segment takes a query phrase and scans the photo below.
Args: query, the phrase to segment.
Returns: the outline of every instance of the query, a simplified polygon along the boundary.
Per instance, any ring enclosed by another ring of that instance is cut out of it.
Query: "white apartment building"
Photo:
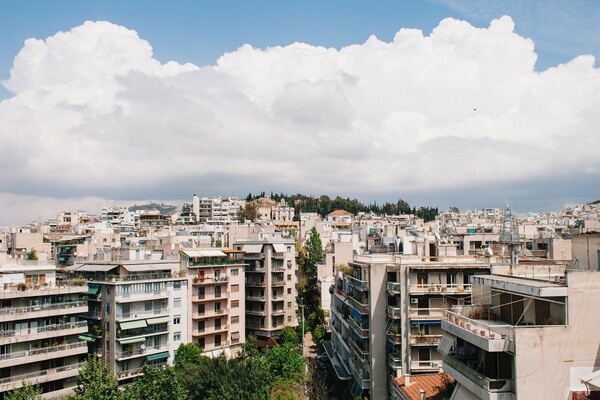
[[[88,342],[81,337],[88,331],[87,323],[79,318],[80,314],[86,313],[88,309],[87,302],[81,299],[88,289],[84,281],[60,281],[56,279],[57,269],[52,265],[38,265],[29,262],[27,265],[16,265],[4,264],[0,266],[0,398],[13,389],[21,387],[23,381],[40,386],[43,393],[42,398],[55,398],[70,394],[77,383],[76,378],[88,352]]]
[[[134,377],[139,375],[144,364],[155,366],[172,365],[175,351],[181,343],[188,343],[188,282],[178,262],[154,261],[119,261],[76,264],[66,269],[78,276],[82,276],[89,282],[89,311],[85,316],[90,326],[89,335],[91,340],[95,341],[98,354],[104,358],[117,376],[121,385],[131,382]]]
[[[192,198],[192,212],[196,217],[198,222],[221,221],[231,221],[236,220],[237,214],[240,208],[245,206],[246,201],[235,197],[228,197],[224,198],[220,197],[198,197],[195,193]]]
[[[203,349],[204,355],[213,356],[224,354],[229,357],[237,355],[241,349],[241,345],[245,342],[245,297],[244,270],[246,266],[243,259],[241,251],[211,248],[184,249],[181,254],[181,262],[182,268],[186,273],[189,287],[187,301],[189,305],[186,317],[188,321],[188,337]]]
[[[285,325],[294,327],[298,325],[296,313],[297,306],[296,301],[297,268],[295,258],[295,243],[293,238],[286,238],[276,235],[264,235],[254,240],[238,240],[233,244],[234,249],[244,251],[244,260],[247,264],[245,281],[246,309],[246,333],[255,335],[259,340],[259,344],[265,345],[268,339],[277,335]]]

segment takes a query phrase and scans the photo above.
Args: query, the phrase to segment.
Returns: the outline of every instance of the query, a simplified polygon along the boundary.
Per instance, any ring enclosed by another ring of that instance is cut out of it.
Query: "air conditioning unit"
[[[411,298],[411,304],[418,304],[418,299],[416,298]]]

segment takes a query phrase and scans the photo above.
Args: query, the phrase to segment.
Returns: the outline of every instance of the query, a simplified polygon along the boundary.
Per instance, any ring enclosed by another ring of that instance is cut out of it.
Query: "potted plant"
[[[21,282],[19,284],[18,282],[17,289],[20,291],[24,291],[26,290],[26,286],[25,283]]]

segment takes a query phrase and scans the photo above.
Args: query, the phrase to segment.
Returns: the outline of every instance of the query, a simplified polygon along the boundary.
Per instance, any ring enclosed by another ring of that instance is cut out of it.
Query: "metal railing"
[[[399,307],[392,306],[388,306],[388,316],[394,319],[397,319],[401,318],[401,308]]]
[[[0,355],[0,361],[9,360],[26,357],[48,354],[67,350],[85,347],[87,348],[87,341],[80,341],[63,345],[43,347],[44,348],[35,349],[33,348],[29,350],[7,353]]]
[[[80,321],[77,322],[58,324],[49,325],[16,330],[0,330],[0,337],[13,337],[19,335],[19,336],[33,334],[48,332],[52,332],[56,331],[83,328],[87,328],[87,321]]]
[[[443,310],[443,320],[482,337],[488,340],[514,340],[514,326],[510,324],[497,322],[489,323],[483,320],[472,318],[470,316],[483,315],[484,306],[456,306],[451,310]]]
[[[141,311],[137,311],[126,313],[117,313],[116,315],[116,319],[122,319],[137,318],[147,316],[166,314],[170,312],[169,311],[168,308],[160,308],[162,309],[147,310]]]
[[[0,315],[20,314],[32,312],[45,311],[59,310],[72,308],[79,307],[87,307],[87,301],[74,301],[72,302],[67,302],[48,304],[43,304],[30,306],[26,307],[22,307],[4,308],[0,309]]]
[[[20,382],[24,380],[33,380],[36,378],[42,377],[55,374],[62,372],[73,370],[77,370],[85,365],[85,361],[80,363],[72,364],[60,367],[29,373],[18,375],[0,379],[0,386],[16,382]]]
[[[359,335],[359,336],[364,338],[368,337],[369,333],[369,328],[364,328],[360,325],[358,324],[354,318],[350,318],[348,319],[350,327]]]
[[[410,366],[411,370],[426,370],[430,371],[435,370],[439,370],[442,366],[442,360],[415,360],[411,361]]]
[[[395,353],[390,353],[388,356],[388,362],[390,366],[391,367],[397,369],[402,367],[402,357],[400,352],[393,352]]]
[[[368,306],[365,304],[360,303],[359,301],[348,295],[347,299],[350,304],[355,310],[364,315],[368,314]]]
[[[411,335],[410,342],[411,345],[426,345],[428,346],[439,345],[440,342],[443,335],[422,335],[418,334],[420,335]]]
[[[368,290],[369,286],[367,281],[364,281],[354,277],[350,275],[345,275],[346,281],[347,279],[348,284],[354,287],[359,290]]]
[[[426,319],[442,319],[442,308],[412,308],[412,306],[409,310],[409,316],[411,320]]]
[[[146,355],[158,351],[166,350],[168,347],[165,345],[158,346],[147,346],[144,348],[139,348],[126,351],[116,352],[116,358],[124,358],[136,356],[141,355]]]
[[[412,294],[441,293],[450,294],[466,294],[471,293],[471,284],[432,284],[411,284],[409,287],[409,292]]]
[[[387,289],[389,293],[394,294],[400,294],[402,290],[401,291],[402,287],[401,284],[397,282],[388,282],[387,285]]]

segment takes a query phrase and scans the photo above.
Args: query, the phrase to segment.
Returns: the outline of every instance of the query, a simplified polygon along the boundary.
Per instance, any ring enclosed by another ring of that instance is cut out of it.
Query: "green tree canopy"
[[[143,375],[136,378],[133,384],[127,387],[124,394],[125,400],[184,400],[188,397],[185,388],[176,377],[174,369],[170,367],[158,368],[143,366]]]
[[[11,391],[6,394],[5,400],[41,400],[41,396],[42,392],[41,388],[37,385],[32,385],[27,381],[22,381],[22,387],[15,389]]]
[[[115,375],[111,372],[108,364],[106,361],[95,356],[89,356],[84,366],[80,371],[77,380],[78,385],[75,389],[75,394],[74,399],[81,400],[117,400],[122,399],[121,392],[118,388],[118,381]]]

